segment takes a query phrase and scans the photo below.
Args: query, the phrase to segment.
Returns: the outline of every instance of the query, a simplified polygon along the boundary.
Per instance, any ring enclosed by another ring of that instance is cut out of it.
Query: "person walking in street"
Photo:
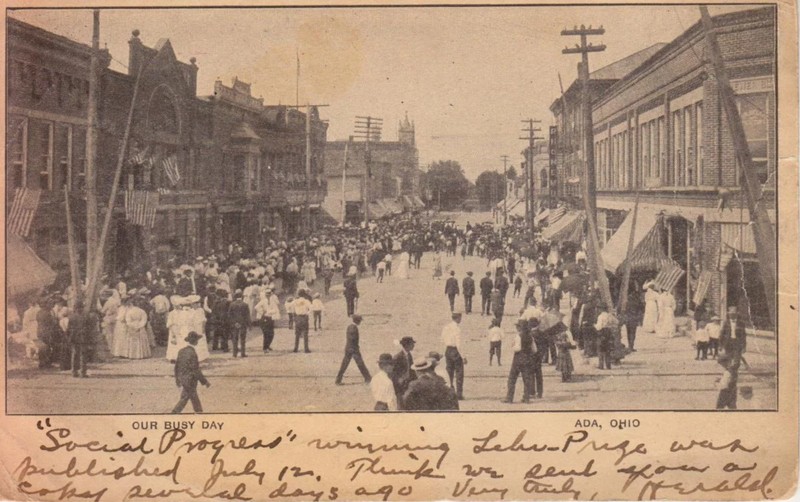
[[[464,298],[465,308],[465,313],[469,315],[472,311],[472,299],[475,294],[475,282],[473,278],[473,272],[468,270],[467,275],[462,282],[462,293]]]
[[[433,270],[433,274],[432,279],[441,279],[443,269],[442,264],[442,260],[441,253],[438,249],[434,256]]]
[[[211,306],[212,312],[209,321],[211,325],[212,335],[212,350],[221,350],[224,352],[229,352],[228,314],[230,303],[227,298],[228,293],[221,289],[217,291],[217,297]]]
[[[638,327],[643,323],[644,317],[644,306],[642,303],[641,294],[633,288],[628,297],[626,312],[624,314],[624,318],[629,352],[635,352],[635,341]]]
[[[413,357],[411,353],[415,347],[416,342],[411,336],[405,336],[398,342],[403,349],[395,355],[393,361],[392,379],[395,391],[398,409],[404,409],[402,401],[403,396],[409,385],[416,377],[412,368],[413,364]]]
[[[658,308],[658,300],[659,296],[655,289],[654,281],[648,281],[643,288],[645,292],[644,299],[645,303],[644,312],[642,323],[642,332],[646,334],[655,332],[659,315]]]
[[[720,342],[725,353],[731,356],[731,368],[737,372],[742,360],[742,355],[746,349],[746,323],[739,319],[737,306],[729,306],[727,312],[727,318],[722,327],[720,338]]]
[[[295,315],[295,338],[294,353],[298,352],[300,339],[303,339],[305,353],[311,353],[308,342],[309,326],[309,316],[311,309],[311,303],[305,290],[298,290],[298,296],[293,303]]]
[[[488,333],[489,337],[489,364],[492,365],[493,358],[496,354],[498,366],[502,366],[501,361],[502,338],[503,332],[499,321],[495,318],[493,318],[490,325]]]
[[[504,310],[506,301],[507,293],[510,286],[509,280],[504,274],[502,269],[497,269],[497,277],[495,281],[495,288],[499,290],[500,294],[500,302],[503,310]]]
[[[656,333],[659,338],[672,338],[675,334],[675,314],[676,302],[674,296],[670,291],[663,289],[659,295],[657,300],[658,306],[658,320],[656,326]]]
[[[466,363],[466,359],[462,358],[460,351],[461,335],[461,330],[459,325],[462,319],[462,314],[458,312],[451,313],[451,322],[446,325],[442,331],[442,340],[445,347],[445,352],[446,370],[448,374],[451,388],[454,388],[454,378],[456,394],[459,400],[463,400],[464,366]]]
[[[605,305],[603,305],[603,311],[599,314],[595,325],[595,329],[597,334],[597,343],[598,369],[604,370],[611,369],[611,352],[614,340],[614,336],[613,315],[607,310]]]
[[[313,317],[314,330],[315,332],[322,329],[322,319],[324,310],[324,305],[321,299],[321,295],[318,293],[314,293],[311,305],[311,310]]]
[[[455,271],[450,271],[450,276],[446,281],[444,293],[448,297],[450,309],[452,313],[454,310],[454,305],[455,297],[460,294],[459,289],[458,281],[455,277]]]
[[[378,358],[379,371],[371,380],[370,386],[373,397],[375,401],[374,411],[398,411],[398,404],[394,385],[390,376],[393,372],[394,359],[391,354],[384,353]]]
[[[192,331],[186,336],[185,341],[189,344],[181,349],[178,353],[174,371],[177,386],[182,389],[180,399],[172,411],[173,415],[181,413],[187,402],[191,401],[192,406],[194,413],[201,413],[203,410],[197,391],[197,384],[200,383],[209,388],[210,384],[201,371],[197,354],[194,348],[201,336],[196,332]]]
[[[242,358],[246,357],[246,342],[247,332],[250,322],[250,309],[248,305],[244,300],[243,293],[238,289],[234,294],[234,301],[230,304],[227,316],[230,328],[232,347],[233,345],[233,357],[237,358],[240,351]]]
[[[403,398],[405,411],[453,411],[459,409],[458,399],[452,388],[447,386],[446,382],[434,372],[438,362],[438,358],[430,357],[415,364],[413,368],[418,378],[411,383]]]
[[[504,304],[502,300],[501,291],[496,287],[492,289],[490,297],[490,303],[492,310],[492,314],[496,320],[497,319],[498,323],[502,323],[502,319],[504,315]]]
[[[392,262],[393,258],[391,252],[391,248],[388,253],[385,256],[383,260],[385,264],[385,271],[386,275],[391,276],[392,274]]]
[[[273,341],[274,337],[275,322],[281,319],[280,312],[279,301],[276,295],[274,295],[272,287],[267,287],[264,292],[264,296],[255,307],[256,315],[259,320],[259,327],[261,328],[263,339],[263,352],[266,353],[272,351],[271,345]]]
[[[376,281],[377,283],[381,283],[383,282],[386,269],[386,262],[383,260],[381,260],[377,262],[376,269]]]
[[[481,315],[491,315],[491,294],[494,287],[491,277],[491,272],[487,270],[485,277],[482,278],[479,284],[481,296]]]
[[[516,325],[517,333],[514,340],[513,349],[514,353],[508,379],[507,388],[507,397],[501,401],[504,403],[513,403],[516,383],[521,374],[523,382],[523,390],[522,403],[529,403],[532,391],[533,359],[536,350],[532,336],[528,328],[528,322],[520,318]]]
[[[335,381],[336,385],[342,385],[342,381],[344,374],[350,363],[351,359],[355,360],[357,366],[367,384],[369,384],[372,378],[364,362],[361,354],[359,345],[360,337],[359,327],[363,317],[355,313],[352,318],[352,323],[346,328],[346,337],[345,354]]]
[[[534,343],[537,348],[535,351],[531,360],[532,384],[531,395],[541,399],[543,395],[543,379],[542,368],[543,350],[539,350],[538,347],[547,347],[547,336],[540,328],[539,318],[532,318],[527,321],[529,330],[533,338]]]
[[[73,377],[87,378],[87,362],[92,346],[96,343],[98,335],[98,320],[92,312],[83,312],[83,301],[80,299],[76,299],[73,312],[70,315],[67,330],[67,336],[71,350],[71,367]]]
[[[708,343],[708,352],[713,358],[717,358],[719,350],[719,344],[721,333],[720,317],[717,315],[712,315],[709,322],[705,328],[707,332],[709,340]]]
[[[356,270],[351,270],[343,284],[344,290],[343,294],[345,298],[346,302],[347,315],[350,317],[355,314],[356,306],[356,302],[360,295],[358,291],[356,277]]]

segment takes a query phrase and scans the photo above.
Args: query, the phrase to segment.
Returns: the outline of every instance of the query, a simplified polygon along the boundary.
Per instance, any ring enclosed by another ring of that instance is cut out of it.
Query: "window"
[[[704,154],[703,147],[703,121],[702,117],[703,111],[702,101],[695,104],[695,120],[696,124],[695,133],[696,168],[696,184],[700,186],[702,178],[704,164],[703,159]]]
[[[72,158],[72,147],[71,143],[72,139],[72,130],[71,126],[64,124],[56,124],[55,129],[55,144],[54,151],[57,162],[57,168],[54,174],[54,189],[62,190],[70,185]]]
[[[683,129],[682,118],[682,111],[679,110],[672,113],[672,126],[673,148],[674,153],[673,162],[673,186],[683,186],[684,182],[684,160],[682,148]]]
[[[754,168],[758,174],[761,183],[767,182],[768,174],[768,93],[737,95],[736,100],[745,134],[752,159]],[[737,164],[737,179],[739,170]]]
[[[26,118],[17,116],[11,116],[9,122],[9,131],[8,136],[10,143],[7,156],[10,169],[8,176],[8,182],[15,188],[21,188],[25,186],[26,179],[27,135],[28,122]]]
[[[72,174],[72,190],[81,190],[85,188],[86,160],[86,136],[87,132],[85,128],[75,126],[72,129],[72,162],[71,166]]]
[[[650,135],[649,124],[642,124],[642,131],[641,150],[642,154],[641,163],[642,168],[641,169],[642,173],[645,178],[649,177],[650,175],[648,168],[649,164],[650,148]]]
[[[245,188],[245,180],[246,160],[244,155],[236,155],[233,159],[233,177],[234,183],[233,190],[237,192],[242,192]]]
[[[37,178],[36,187],[45,190],[51,190],[53,124],[49,122],[37,121],[35,120],[31,122],[31,127],[29,140],[30,154],[29,160],[30,164],[29,168],[32,175]]]
[[[695,184],[696,170],[695,172],[694,165],[695,160],[693,157],[692,138],[693,134],[692,125],[691,106],[688,106],[683,109],[683,151],[685,162],[685,175],[686,185],[690,186]]]
[[[665,117],[662,116],[658,118],[656,123],[657,125],[659,147],[657,153],[658,157],[657,162],[657,169],[655,176],[660,180],[666,170],[667,144],[667,130],[665,126]]]

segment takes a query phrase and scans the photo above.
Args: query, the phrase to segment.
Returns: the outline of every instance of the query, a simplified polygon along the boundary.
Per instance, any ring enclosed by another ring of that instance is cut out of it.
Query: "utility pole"
[[[366,140],[365,149],[365,163],[366,171],[364,181],[364,223],[366,226],[369,222],[369,187],[371,175],[371,155],[370,144],[373,139],[380,141],[383,118],[368,116],[356,116],[355,127],[355,137],[362,138]]]
[[[713,21],[706,6],[700,5],[701,20],[704,27],[705,34],[724,111],[732,134],[737,160],[742,172],[741,184],[747,203],[753,228],[761,278],[771,316],[771,322],[775,325],[776,314],[775,295],[776,274],[774,254],[777,249],[774,230],[765,207],[760,203],[762,199],[762,189],[757,174],[753,169],[751,152],[748,145],[735,98],[716,36]]]
[[[534,128],[534,123],[541,123],[541,120],[537,120],[530,118],[521,122],[528,124],[527,129],[522,129],[522,132],[528,132],[528,137],[519,137],[519,139],[528,141],[528,155],[526,160],[527,164],[526,189],[526,204],[529,208],[527,216],[526,224],[533,236],[534,218],[534,203],[533,190],[535,178],[534,177],[533,165],[535,141],[544,138],[535,136],[535,132],[541,131],[541,128]]]
[[[103,249],[98,249],[98,212],[96,172],[98,133],[98,105],[99,42],[100,14],[99,9],[93,9],[93,18],[92,48],[90,56],[90,60],[87,131],[85,159],[86,163],[85,174],[86,216],[86,282],[92,268],[95,253],[101,253]]]
[[[562,54],[581,54],[582,61],[579,67],[582,90],[583,141],[584,171],[581,178],[585,212],[589,228],[589,244],[590,264],[594,270],[597,281],[600,287],[601,298],[607,308],[613,308],[614,304],[610,294],[610,290],[599,246],[596,216],[596,187],[594,157],[591,99],[589,84],[589,68],[588,53],[593,52],[601,52],[605,50],[606,46],[602,44],[596,46],[586,42],[589,35],[601,35],[605,33],[604,27],[595,28],[582,26],[575,27],[571,30],[565,29],[561,31],[561,36],[580,36],[580,45],[562,50]]]
[[[347,143],[345,145],[344,157],[343,161],[342,184],[341,217],[341,225],[344,226],[346,219],[346,174],[348,158],[348,149],[354,137],[350,136]]]
[[[305,165],[306,187],[304,198],[303,220],[304,232],[304,236],[307,237],[311,231],[310,198],[312,179],[311,173],[312,155],[311,139],[312,135],[311,120],[311,109],[330,106],[326,104],[306,104],[305,107]]]
[[[506,226],[507,224],[507,163],[509,159],[509,155],[502,155],[501,159],[503,162],[503,221],[503,225]]]

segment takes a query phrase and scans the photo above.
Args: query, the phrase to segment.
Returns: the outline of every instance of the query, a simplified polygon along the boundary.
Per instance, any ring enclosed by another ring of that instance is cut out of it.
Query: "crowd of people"
[[[107,358],[135,360],[151,358],[164,347],[164,358],[175,365],[176,380],[183,390],[177,413],[191,400],[196,412],[201,410],[195,385],[206,382],[198,366],[215,352],[246,358],[248,328],[260,327],[263,353],[270,353],[279,322],[294,332],[294,352],[310,353],[309,330],[321,330],[333,279],[341,273],[346,312],[352,322],[346,329],[345,355],[334,383],[340,384],[350,362],[354,360],[365,381],[371,385],[376,410],[455,410],[464,396],[466,361],[461,346],[463,315],[473,315],[473,296],[480,295],[480,316],[487,317],[488,363],[502,366],[503,318],[516,317],[505,403],[513,403],[517,379],[523,378],[522,402],[544,397],[542,366],[553,365],[564,383],[572,380],[575,369],[571,352],[579,350],[584,361],[596,357],[598,370],[609,370],[635,349],[636,332],[668,337],[675,331],[675,299],[669,291],[660,291],[651,280],[641,291],[632,291],[625,313],[603,302],[587,266],[585,248],[573,242],[549,242],[519,226],[470,225],[461,228],[448,221],[424,222],[414,217],[400,217],[361,227],[326,227],[307,239],[271,241],[261,250],[234,243],[193,260],[174,260],[104,278],[97,304],[87,309],[82,304],[82,292],[73,295],[70,287],[58,288],[32,300],[24,311],[19,331],[29,357],[37,359],[42,370],[54,366],[87,378],[87,361]],[[412,353],[417,342],[410,336],[401,337],[397,354],[381,353],[375,377],[371,375],[360,352],[359,278],[370,273],[380,284],[387,276],[407,280],[410,269],[420,269],[423,253],[432,253],[432,280],[442,280],[452,319],[441,331],[443,354],[434,351],[415,363]],[[693,330],[699,359],[724,349],[728,363],[726,386],[734,385],[746,335],[729,314],[724,328],[718,316],[698,308]],[[459,279],[453,269],[444,274],[443,257],[481,256],[487,263],[479,281],[471,270]],[[512,297],[523,298],[520,312],[507,312],[507,297],[513,284]],[[435,374],[443,359],[448,381]],[[627,344],[622,343],[622,327],[627,331]],[[198,375],[192,378],[178,376],[188,372]],[[720,399],[729,408],[731,398]],[[456,298],[463,297],[463,312]]]

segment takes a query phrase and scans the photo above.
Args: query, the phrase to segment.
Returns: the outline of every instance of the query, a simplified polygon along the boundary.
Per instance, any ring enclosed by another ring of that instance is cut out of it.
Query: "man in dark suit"
[[[237,358],[239,350],[241,351],[241,357],[246,357],[246,337],[250,319],[249,309],[243,300],[243,294],[241,290],[237,290],[234,295],[234,301],[230,304],[227,316],[231,332],[231,339],[233,347],[233,357]]]
[[[202,412],[202,406],[197,391],[197,386],[198,382],[209,388],[210,384],[204,376],[199,366],[199,362],[197,354],[194,347],[201,336],[192,330],[185,339],[190,344],[181,349],[178,353],[174,371],[177,386],[182,388],[181,397],[172,412],[174,414],[181,413],[187,402],[191,401],[194,412],[198,413]]]
[[[224,352],[229,352],[228,341],[228,313],[230,303],[227,298],[228,293],[223,289],[219,289],[211,307],[212,311],[208,322],[211,326],[212,344],[212,350],[221,350]]]
[[[67,331],[67,336],[71,349],[71,365],[73,377],[78,377],[80,372],[80,377],[87,378],[87,361],[91,347],[95,342],[97,333],[98,321],[96,317],[90,312],[84,312],[82,299],[76,300],[73,313],[69,317],[69,321]]]
[[[457,279],[455,277],[455,271],[450,271],[450,276],[447,280],[445,284],[445,294],[448,298],[451,312],[455,311],[454,310],[454,301],[456,296],[460,293]]]
[[[346,300],[347,312],[347,316],[352,316],[355,312],[356,304],[356,300],[359,296],[355,274],[348,275],[343,284],[344,290],[343,294]]]
[[[43,369],[51,367],[52,363],[57,360],[58,334],[59,326],[53,311],[54,303],[52,299],[45,299],[40,302],[41,308],[36,316],[37,326],[37,339],[45,346],[39,352],[39,368]]]
[[[479,284],[482,299],[481,308],[482,310],[481,315],[490,315],[491,311],[491,304],[490,300],[492,289],[493,291],[494,286],[493,282],[491,278],[491,272],[486,272],[486,275],[481,280]]]
[[[352,316],[352,323],[347,327],[346,334],[346,339],[345,354],[335,381],[336,385],[342,385],[342,378],[350,363],[351,359],[355,361],[366,383],[370,383],[371,376],[363,360],[360,350],[359,340],[360,340],[359,326],[362,320],[362,315],[356,314]]]
[[[500,300],[504,311],[506,295],[510,285],[508,278],[504,275],[502,270],[498,270],[497,273],[495,283],[495,288],[500,291]]]
[[[420,377],[411,382],[404,396],[405,410],[412,411],[447,410],[459,410],[458,399],[454,390],[448,386],[444,379],[435,374],[435,368],[439,360],[435,358],[429,358],[424,361],[414,365],[414,371]]]
[[[473,272],[469,271],[467,273],[467,277],[464,278],[462,282],[462,293],[464,297],[465,307],[465,313],[470,314],[472,310],[472,298],[475,293],[475,283],[473,277],[472,279]]]
[[[398,408],[403,410],[402,398],[407,389],[410,382],[414,380],[416,376],[412,368],[413,364],[413,357],[411,353],[415,346],[415,340],[409,336],[401,338],[400,343],[402,350],[395,355],[393,359],[393,368],[391,376],[397,398]]]
[[[738,309],[734,306],[728,307],[727,318],[721,330],[720,342],[726,354],[729,354],[731,358],[730,366],[733,371],[738,371],[740,365],[742,360],[742,355],[746,350],[746,320],[738,319]]]

